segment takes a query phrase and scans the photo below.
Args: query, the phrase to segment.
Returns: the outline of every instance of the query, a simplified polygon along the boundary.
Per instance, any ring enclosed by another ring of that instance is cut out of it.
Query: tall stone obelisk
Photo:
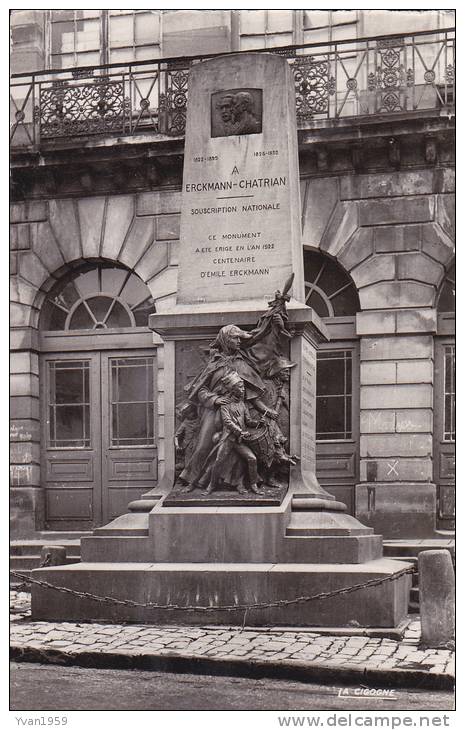
[[[301,243],[300,198],[294,89],[287,62],[280,57],[267,54],[251,54],[216,59],[195,65],[190,72],[188,109],[182,195],[178,292],[178,304],[228,303],[234,305],[249,300],[266,303],[293,271],[294,274],[293,296],[300,302],[304,302],[303,264]]]

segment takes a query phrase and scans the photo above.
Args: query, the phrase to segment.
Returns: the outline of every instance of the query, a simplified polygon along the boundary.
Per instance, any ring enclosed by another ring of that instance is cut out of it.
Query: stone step
[[[41,541],[45,544],[51,542],[58,542],[60,545],[62,540],[79,541],[80,537],[93,535],[93,530],[89,531],[42,531],[38,533]]]
[[[302,526],[297,526],[292,524],[286,528],[286,536],[310,537],[331,536],[338,536],[342,537],[347,536],[349,537],[362,535],[362,537],[366,535],[366,529],[349,529],[343,530],[339,528],[333,528],[335,530],[325,529],[324,533],[314,528]]]
[[[417,558],[419,553],[426,550],[432,550],[445,549],[450,551],[453,562],[455,559],[455,540],[439,538],[437,539],[410,540],[396,540],[383,542],[383,556],[393,558],[397,557],[404,559],[413,558]]]
[[[40,555],[14,555],[10,557],[10,569],[21,571],[34,569],[40,567]],[[65,564],[72,564],[80,562],[80,556],[69,556],[67,555]]]
[[[14,541],[10,542],[10,555],[13,556],[27,555],[40,556],[43,545],[54,544],[65,546],[67,556],[72,557],[80,558],[80,539],[76,539],[74,540],[63,540],[59,541],[53,540],[46,540]]]

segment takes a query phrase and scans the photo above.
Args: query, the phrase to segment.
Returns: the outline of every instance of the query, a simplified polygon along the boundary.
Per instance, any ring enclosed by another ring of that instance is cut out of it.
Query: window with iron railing
[[[343,40],[350,38],[356,38],[358,34],[358,16],[360,11],[354,10],[345,11],[341,10],[304,10],[302,19],[303,39],[303,43],[331,42]]]
[[[108,59],[110,63],[134,61],[156,58],[160,57],[161,31],[161,19],[159,10],[109,10],[107,18],[108,26]]]
[[[106,58],[104,46],[103,16],[101,11],[93,9],[88,10],[49,10],[49,21],[48,25],[49,37],[49,68],[54,69],[67,68],[75,66],[89,66],[98,65],[106,62]]]
[[[96,66],[100,64],[126,62],[156,58],[160,56],[161,32],[160,26],[161,10],[54,10],[49,12],[48,32],[49,36],[49,69],[69,68],[80,66]]]
[[[269,48],[287,45],[292,45],[295,41],[294,27],[295,21],[295,11],[291,10],[239,10],[239,36],[240,50],[250,50],[262,48]]]

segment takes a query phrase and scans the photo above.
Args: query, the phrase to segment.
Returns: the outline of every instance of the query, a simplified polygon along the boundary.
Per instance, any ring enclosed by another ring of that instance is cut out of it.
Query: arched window
[[[122,266],[110,263],[88,264],[72,272],[58,282],[49,293],[43,306],[41,317],[41,329],[50,331],[65,330],[95,330],[132,327],[147,327],[149,314],[155,312],[154,301],[145,283],[134,273]]]
[[[348,275],[337,262],[318,251],[304,251],[304,269],[306,300],[306,304],[314,309],[318,315],[324,318],[353,315],[360,309],[359,298],[356,288]]]

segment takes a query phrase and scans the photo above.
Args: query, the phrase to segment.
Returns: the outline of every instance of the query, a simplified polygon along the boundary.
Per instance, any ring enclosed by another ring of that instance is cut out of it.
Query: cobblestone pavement
[[[455,653],[445,649],[421,649],[420,644],[420,617],[412,617],[401,641],[363,636],[346,636],[321,634],[306,630],[282,630],[278,628],[255,629],[230,627],[196,627],[125,624],[117,625],[100,623],[44,622],[30,620],[30,594],[12,591],[11,595],[11,646],[20,650],[30,648],[41,650],[54,649],[64,653],[77,654],[87,652],[109,654],[198,657],[231,660],[237,659],[306,664],[345,669],[354,668],[388,671],[403,670],[453,677]]]

